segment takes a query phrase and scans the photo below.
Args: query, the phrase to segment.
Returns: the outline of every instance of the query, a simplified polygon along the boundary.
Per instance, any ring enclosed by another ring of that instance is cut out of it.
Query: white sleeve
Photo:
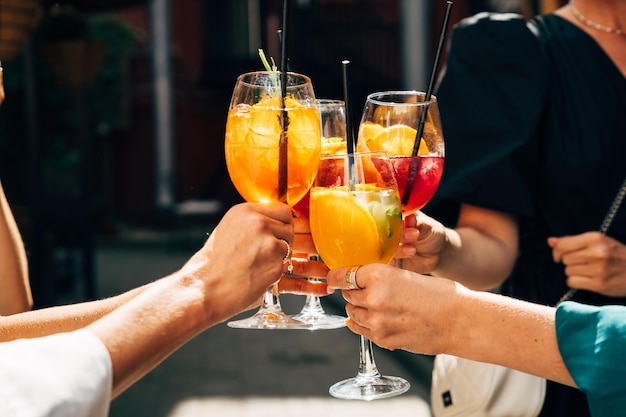
[[[24,339],[0,343],[0,416],[23,417],[107,417],[110,407],[112,384],[112,366],[108,350],[97,336],[85,329],[38,338]]]

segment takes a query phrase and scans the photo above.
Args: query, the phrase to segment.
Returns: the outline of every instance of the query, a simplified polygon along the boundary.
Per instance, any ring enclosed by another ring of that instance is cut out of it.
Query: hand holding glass
[[[245,200],[260,203],[281,201],[293,206],[307,193],[317,173],[320,153],[320,120],[312,84],[307,76],[294,73],[287,73],[286,97],[281,98],[281,74],[277,72],[254,72],[241,75],[237,79],[231,101],[227,119],[225,138],[225,152],[227,168],[233,184]],[[271,329],[307,328],[311,326],[288,317],[283,311],[272,287],[265,294],[261,307],[255,315],[247,319],[228,322],[229,327]],[[286,130],[287,151],[284,155],[287,164],[286,178],[280,178],[281,144]],[[281,197],[280,182],[286,180],[286,195]],[[286,125],[282,123],[286,111]]]
[[[390,160],[384,152],[322,155],[317,179],[310,192],[310,223],[313,240],[320,256],[330,268],[377,263],[388,263],[392,258],[399,244],[402,231],[402,220],[399,194]],[[398,377],[382,376],[377,369],[374,359],[371,341],[361,336],[361,348],[359,370],[356,376],[333,385],[328,391],[336,398],[370,400],[390,397],[405,393],[411,385],[405,380]]]

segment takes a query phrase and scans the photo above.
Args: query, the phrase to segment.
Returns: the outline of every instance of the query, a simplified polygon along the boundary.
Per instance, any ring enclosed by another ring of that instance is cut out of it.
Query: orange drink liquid
[[[278,202],[279,158],[279,146],[282,129],[280,119],[281,113],[280,98],[275,95],[265,97],[253,105],[241,104],[231,109],[228,114],[225,137],[225,147],[226,163],[231,180],[238,191],[245,200],[256,202]],[[286,96],[285,105],[289,120],[287,132],[288,142],[288,183],[287,202],[291,207],[304,196],[314,181],[319,163],[321,143],[321,134],[319,114],[316,107],[306,107],[297,100]]]

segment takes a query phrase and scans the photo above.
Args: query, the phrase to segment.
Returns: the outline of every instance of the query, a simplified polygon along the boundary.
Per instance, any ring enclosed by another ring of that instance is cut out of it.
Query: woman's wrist
[[[449,278],[454,278],[453,271],[451,271],[449,267],[450,263],[449,260],[452,260],[452,266],[455,262],[455,248],[459,239],[458,233],[453,229],[448,228],[442,225],[442,242],[439,251],[437,263],[431,274],[438,276]]]

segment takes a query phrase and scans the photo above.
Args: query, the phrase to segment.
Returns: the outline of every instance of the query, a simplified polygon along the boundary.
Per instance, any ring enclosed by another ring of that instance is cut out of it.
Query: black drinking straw
[[[350,190],[353,190],[356,182],[356,178],[354,163],[355,139],[353,129],[351,108],[349,90],[349,75],[348,71],[350,63],[350,60],[342,60],[344,100],[346,115],[346,130],[347,146],[348,166],[348,170]]]
[[[355,146],[354,139],[353,126],[352,122],[350,101],[349,88],[349,73],[348,73],[350,62],[349,60],[343,60],[342,62],[343,88],[346,117],[347,148],[347,151],[349,154],[354,153]]]
[[[413,157],[417,156],[420,142],[422,138],[430,100],[432,95],[432,91],[434,87],[434,81],[437,70],[442,49],[445,41],[450,14],[453,3],[452,1],[447,1],[444,17],[440,33],[439,40],[427,90],[424,101],[425,101],[424,109],[421,115],[412,153]],[[402,198],[402,204],[407,205],[417,174],[418,162],[417,158],[413,158],[409,170],[407,183]]]
[[[279,44],[279,46],[281,49],[282,51],[282,30],[280,29],[278,30],[277,31],[277,36]],[[289,59],[287,56],[286,71],[287,72],[291,71],[289,64]]]
[[[288,5],[288,0],[283,0],[282,37],[279,33],[279,39],[281,44],[280,77],[281,92],[280,101],[281,108],[280,119],[282,129],[279,142],[278,193],[279,202],[287,202],[288,180],[288,136],[287,134],[289,122],[288,113],[285,107],[285,100],[287,89],[287,27]]]

